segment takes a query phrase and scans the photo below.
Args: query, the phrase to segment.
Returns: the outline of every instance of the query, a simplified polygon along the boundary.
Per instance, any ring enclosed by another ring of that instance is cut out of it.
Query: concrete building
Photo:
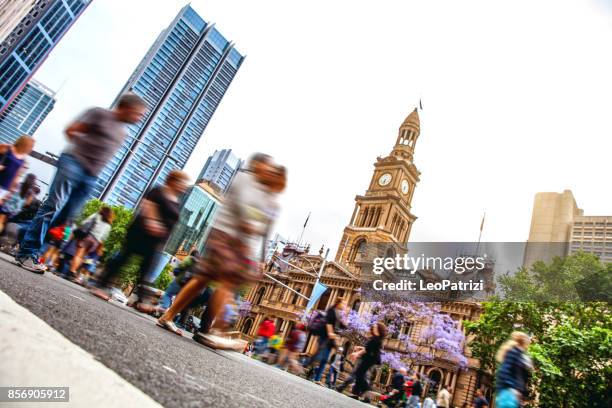
[[[123,205],[129,208],[136,207],[148,189],[164,180],[170,170],[183,168],[198,142],[236,74],[244,58],[230,41],[226,40],[213,24],[204,20],[191,6],[187,5],[178,14],[171,23],[158,37],[117,96],[115,104],[123,93],[132,92],[142,97],[148,103],[149,111],[141,122],[128,127],[128,138],[100,174],[93,195],[108,203]]]
[[[89,5],[92,0],[37,0],[21,19],[18,24],[13,27],[0,44],[0,112],[7,108],[47,57],[52,50]],[[29,2],[21,5],[27,7]],[[16,1],[12,3],[20,3]]]
[[[51,90],[38,81],[31,79],[25,86],[18,95],[5,110],[0,113],[0,143],[6,143],[10,144],[14,143],[17,138],[23,135],[28,135],[33,136],[42,122],[53,108],[55,104],[55,92]]]
[[[549,262],[556,256],[562,257],[580,250],[596,254],[605,262],[612,262],[612,216],[584,216],[583,210],[579,208],[571,191],[566,190],[561,193],[549,192],[537,193],[535,197],[528,241],[525,249],[524,266],[529,267],[538,260]]]
[[[236,173],[242,166],[243,162],[233,154],[231,149],[224,149],[219,151],[216,150],[207,160],[198,177],[198,181],[203,180],[208,182],[213,185],[217,186],[221,192],[226,192]]]
[[[386,250],[399,254],[406,250],[411,228],[416,219],[411,210],[411,202],[420,173],[413,162],[415,145],[420,133],[420,120],[416,108],[401,125],[393,149],[389,155],[377,158],[366,194],[356,196],[354,211],[341,237],[335,261],[324,261],[323,248],[316,255],[298,249],[291,259],[291,266],[282,271],[272,268],[270,273],[273,277],[306,297],[310,297],[316,280],[316,275],[310,272],[322,270],[320,282],[328,288],[314,305],[314,310],[327,310],[337,298],[343,298],[351,309],[361,313],[368,310],[367,299],[362,299],[362,284],[367,281],[363,267],[368,260],[367,248],[385,245]],[[248,341],[254,340],[259,325],[265,316],[273,316],[281,336],[287,336],[302,314],[307,304],[307,300],[270,279],[263,278],[251,288],[245,299],[253,305],[247,316],[240,318],[236,327]],[[441,384],[447,385],[453,407],[472,402],[476,388],[481,387],[489,397],[492,391],[489,375],[479,372],[479,361],[471,357],[469,349],[465,347],[468,364],[465,369],[459,368],[457,364],[442,357],[437,357],[425,364],[416,362],[410,367],[432,380],[426,386],[425,392],[436,392]],[[450,301],[441,303],[441,310],[459,322],[478,319],[481,311],[481,305],[474,301]],[[390,371],[378,366],[371,374],[375,391],[382,392],[391,380]],[[429,347],[425,344],[420,344],[419,335],[426,328],[426,324],[419,320],[405,322],[405,333],[421,347]],[[315,352],[317,340],[315,336],[309,335],[304,352],[311,354]],[[385,348],[392,350],[399,345],[397,340],[390,340],[385,343]],[[346,339],[341,339],[346,354],[354,346]],[[346,171],[347,177],[351,177],[350,171]]]

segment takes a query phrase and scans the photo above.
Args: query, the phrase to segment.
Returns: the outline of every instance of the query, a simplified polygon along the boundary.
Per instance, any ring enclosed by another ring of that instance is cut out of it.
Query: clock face
[[[402,180],[401,186],[401,190],[403,194],[407,194],[409,191],[409,184],[407,180]]]
[[[391,174],[390,173],[386,173],[382,175],[381,175],[378,181],[379,185],[384,186],[388,185],[391,182],[392,178]]]

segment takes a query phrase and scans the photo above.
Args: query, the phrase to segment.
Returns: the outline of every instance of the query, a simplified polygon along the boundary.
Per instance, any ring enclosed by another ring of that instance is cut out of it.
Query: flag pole
[[[486,215],[486,212],[483,212],[483,217],[481,222],[478,240],[476,250],[476,254],[474,255],[478,256],[481,239],[483,229]]]
[[[311,212],[309,212],[302,229],[301,233],[299,237],[298,243],[298,247],[301,245],[302,239],[308,222],[311,214]]]

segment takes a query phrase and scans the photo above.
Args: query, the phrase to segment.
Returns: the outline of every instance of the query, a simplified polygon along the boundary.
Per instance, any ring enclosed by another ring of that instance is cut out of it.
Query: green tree
[[[113,210],[114,218],[111,231],[108,237],[104,242],[104,255],[102,259],[104,263],[117,251],[121,249],[127,233],[127,229],[132,220],[133,215],[133,211],[123,206],[114,205],[109,207]],[[106,204],[97,199],[92,199],[85,204],[80,215],[77,219],[77,223],[79,223],[92,214],[97,212]]]
[[[174,278],[173,274],[172,276],[173,267],[169,262],[164,268],[161,273],[158,277],[155,282],[155,287],[161,290],[166,290],[166,289],[170,284]]]
[[[602,299],[592,296],[602,291],[598,287],[596,292],[588,288],[589,283],[605,287],[610,284],[610,265],[604,265],[593,255],[581,253],[564,258],[556,258],[550,264],[536,263],[530,271],[521,268],[515,275],[500,278],[498,282],[506,296],[506,300],[494,299],[483,304],[483,312],[477,322],[465,322],[467,333],[473,337],[469,345],[475,358],[480,359],[483,370],[494,372],[496,365],[494,358],[499,347],[515,329],[533,334],[533,342],[529,351],[537,365],[532,387],[537,390],[539,407],[581,407],[611,406],[609,387],[612,382],[612,320],[608,301],[582,302],[581,299]]]

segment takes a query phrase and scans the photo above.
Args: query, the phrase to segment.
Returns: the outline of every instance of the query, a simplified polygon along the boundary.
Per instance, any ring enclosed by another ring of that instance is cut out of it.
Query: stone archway
[[[430,380],[425,388],[425,395],[431,393],[435,394],[439,391],[440,384],[443,384],[444,374],[442,370],[438,368],[431,368],[427,371],[427,375]]]
[[[247,335],[249,335],[249,333],[253,325],[253,318],[250,317],[246,319],[245,320],[242,325],[241,332]]]

